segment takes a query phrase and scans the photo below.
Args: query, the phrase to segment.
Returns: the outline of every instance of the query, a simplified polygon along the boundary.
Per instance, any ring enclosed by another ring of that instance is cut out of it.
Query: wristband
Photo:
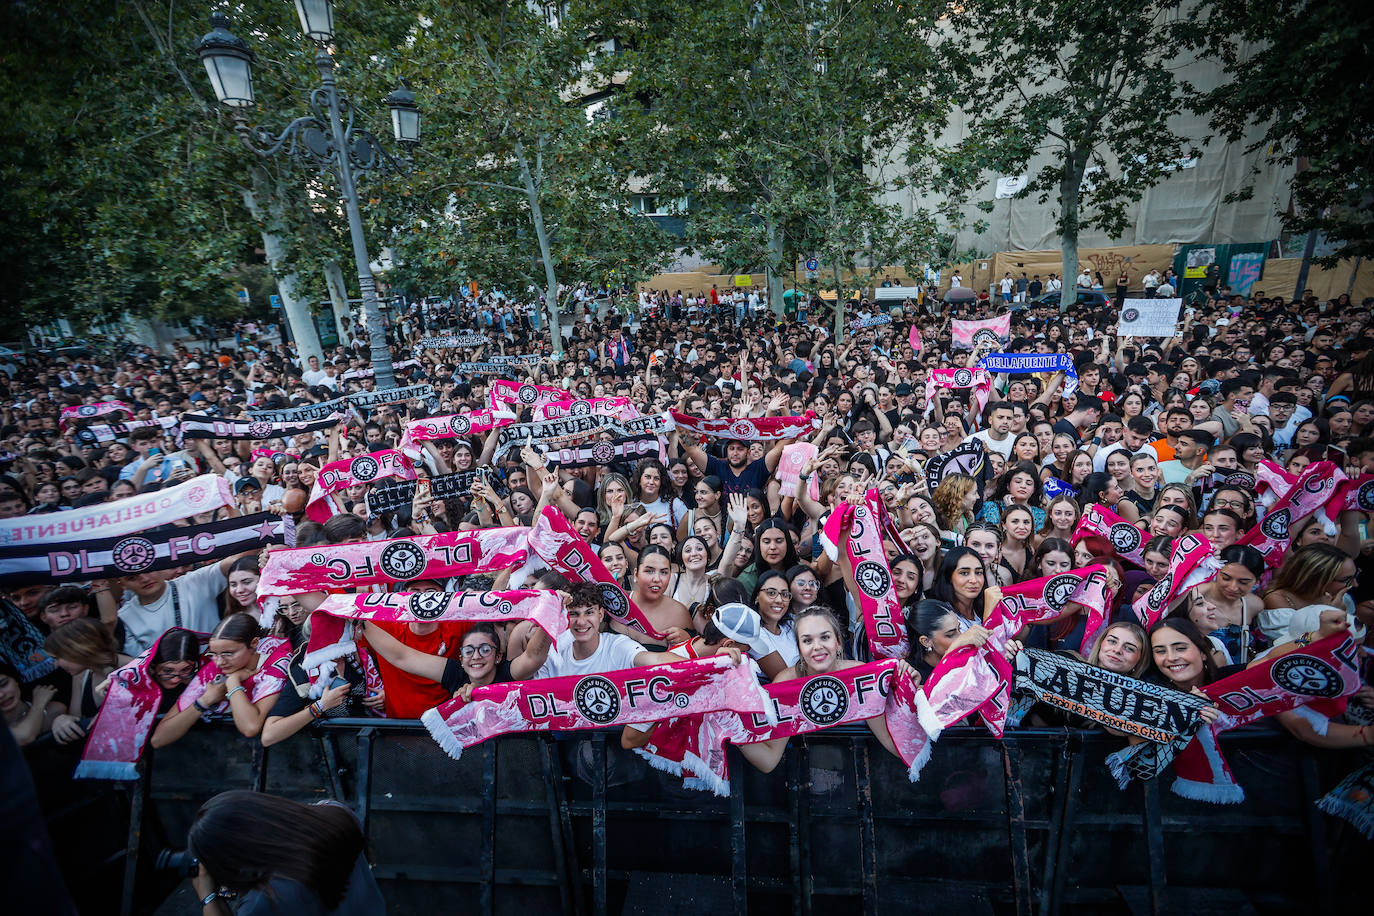
[[[202,704],[198,698],[194,700],[192,706],[202,714],[208,714],[211,710]]]
[[[228,691],[225,697],[226,701],[230,700],[237,692],[246,692],[246,687],[240,685]]]

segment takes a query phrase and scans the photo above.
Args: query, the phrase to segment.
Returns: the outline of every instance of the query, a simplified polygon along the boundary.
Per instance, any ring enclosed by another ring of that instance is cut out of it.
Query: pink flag
[[[952,321],[952,347],[956,350],[1001,350],[1010,339],[1011,312],[994,318],[978,320],[964,320],[956,319]]]
[[[306,507],[306,515],[313,520],[322,523],[343,510],[332,500],[332,495],[352,485],[390,478],[405,480],[415,480],[417,475],[410,459],[401,451],[388,449],[349,459],[343,459],[326,464],[318,473]]]
[[[780,482],[780,495],[785,496],[796,496],[800,482],[800,475],[806,464],[814,458],[818,452],[818,446],[809,442],[798,442],[784,447],[777,469],[777,477]]]
[[[64,429],[71,420],[87,420],[102,416],[111,415],[122,411],[131,419],[134,415],[134,410],[124,402],[116,400],[91,404],[63,407],[59,420],[59,428]]]
[[[914,353],[919,354],[922,348],[921,336],[919,327],[913,323],[910,328],[909,333],[909,341]]]

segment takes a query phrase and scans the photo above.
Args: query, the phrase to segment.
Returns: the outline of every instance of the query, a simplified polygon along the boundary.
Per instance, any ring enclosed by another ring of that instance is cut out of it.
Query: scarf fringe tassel
[[[421,717],[422,723],[439,746],[454,760],[460,760],[464,749],[463,745],[454,737],[443,716],[436,707],[425,711]]]
[[[1367,839],[1374,842],[1374,807],[1352,805],[1347,799],[1338,796],[1333,793],[1323,797],[1316,802],[1317,807],[1326,814],[1344,819]]]
[[[119,781],[134,781],[138,779],[137,764],[125,761],[89,760],[83,760],[78,763],[73,776],[78,779],[95,779]]]
[[[1245,800],[1243,788],[1235,783],[1218,784],[1177,777],[1172,786],[1172,790],[1175,794],[1187,799],[1215,804],[1238,804]]]

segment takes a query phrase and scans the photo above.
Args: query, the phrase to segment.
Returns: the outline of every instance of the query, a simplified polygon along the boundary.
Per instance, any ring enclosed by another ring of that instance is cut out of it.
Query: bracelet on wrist
[[[233,688],[227,692],[225,699],[230,700],[237,692],[247,692],[247,688],[241,685],[240,685]]]
[[[203,704],[197,699],[193,701],[193,706],[200,714],[208,714],[211,710]]]
[[[218,899],[220,895],[218,890],[214,890],[201,899],[201,906],[204,907],[209,905],[217,899]]]

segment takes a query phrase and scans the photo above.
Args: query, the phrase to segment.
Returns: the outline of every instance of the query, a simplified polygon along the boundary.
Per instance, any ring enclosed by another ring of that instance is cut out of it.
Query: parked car
[[[1078,289],[1076,305],[1081,305],[1091,308],[1100,308],[1106,306],[1109,299],[1102,290]],[[1031,306],[1036,307],[1048,306],[1058,308],[1060,301],[1060,291],[1054,291],[1043,294],[1030,302]]]

